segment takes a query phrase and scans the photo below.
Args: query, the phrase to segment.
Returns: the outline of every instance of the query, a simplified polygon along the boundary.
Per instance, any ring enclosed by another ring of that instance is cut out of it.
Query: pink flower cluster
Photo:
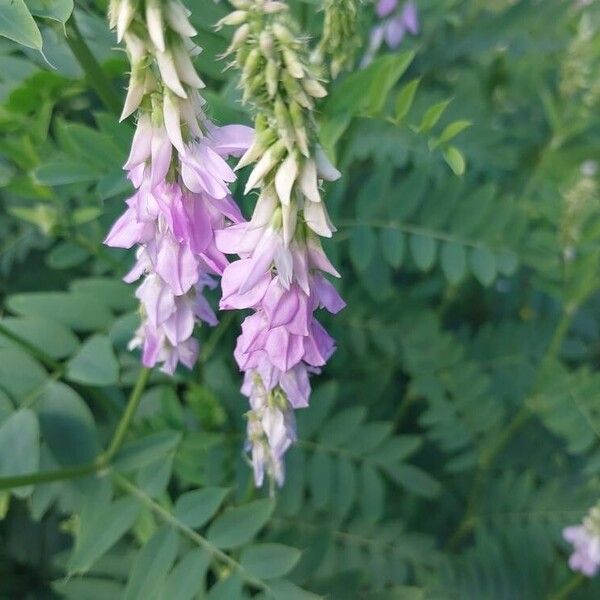
[[[564,529],[563,534],[564,539],[572,544],[574,548],[569,560],[569,565],[572,570],[581,572],[584,575],[591,577],[595,576],[600,569],[600,535],[595,531],[591,521],[594,519],[585,518],[582,525],[571,526]],[[599,515],[597,509],[591,509],[597,520]]]
[[[256,484],[261,486],[266,470],[280,485],[283,481],[283,454],[296,438],[293,409],[308,407],[310,392],[309,373],[319,373],[335,350],[335,342],[314,316],[315,309],[324,308],[331,313],[337,313],[346,305],[333,285],[324,277],[323,272],[339,278],[338,273],[325,255],[318,237],[307,224],[296,223],[291,232],[291,241],[286,244],[282,211],[273,194],[262,193],[251,221],[233,225],[216,233],[217,249],[227,254],[238,254],[241,258],[227,266],[223,271],[221,309],[253,309],[253,313],[244,320],[234,355],[239,367],[245,373],[242,391],[249,399],[253,411],[249,414],[248,447],[251,452]]]
[[[215,245],[214,231],[225,226],[226,221],[241,222],[241,213],[229,194],[227,184],[235,179],[231,169],[224,159],[230,155],[238,155],[248,147],[252,137],[252,129],[235,125],[219,128],[207,123],[207,135],[182,148],[178,158],[182,166],[181,178],[175,177],[169,182],[167,177],[172,164],[173,143],[164,128],[152,126],[150,114],[140,116],[126,168],[130,179],[137,189],[135,194],[126,201],[128,208],[109,233],[105,241],[109,246],[125,248],[138,247],[136,264],[124,280],[131,283],[144,275],[144,280],[136,292],[142,307],[142,323],[130,347],[142,347],[143,364],[148,367],[162,362],[164,372],[172,373],[179,361],[191,369],[197,357],[199,344],[192,334],[196,320],[216,325],[216,317],[202,293],[203,287],[216,285],[210,275],[220,275],[228,262]]]

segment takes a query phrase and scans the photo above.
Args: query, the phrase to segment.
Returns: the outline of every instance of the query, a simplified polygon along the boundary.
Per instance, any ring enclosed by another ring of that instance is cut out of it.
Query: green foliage
[[[143,371],[127,345],[139,323],[133,288],[121,282],[133,253],[106,249],[101,243],[131,189],[122,170],[134,128],[117,120],[105,98],[122,94],[127,65],[105,23],[105,2],[91,2],[73,12],[71,1],[16,0],[0,6],[0,292],[0,596],[81,599],[149,598],[192,599],[482,599],[570,597],[575,600],[600,597],[598,582],[573,580],[560,530],[579,521],[600,494],[600,381],[597,370],[600,335],[600,155],[600,8],[556,0],[528,1],[418,3],[423,32],[404,40],[399,52],[383,51],[368,67],[341,74],[317,109],[322,144],[344,176],[322,193],[338,232],[325,246],[343,277],[337,284],[349,306],[325,324],[339,344],[334,359],[314,382],[310,408],[298,411],[298,443],[287,453],[285,485],[279,491],[255,490],[243,450],[245,406],[231,355],[240,323],[220,317],[221,326],[195,332],[204,348],[199,366],[171,377]],[[217,59],[229,44],[228,33],[211,27],[229,8],[203,0],[189,4],[203,54],[194,59],[206,82],[207,109],[218,123],[245,122],[233,72]],[[107,80],[90,79],[69,44],[75,40],[72,17]],[[290,3],[317,46],[323,18],[314,3]],[[359,5],[364,40],[375,20],[370,6]]]

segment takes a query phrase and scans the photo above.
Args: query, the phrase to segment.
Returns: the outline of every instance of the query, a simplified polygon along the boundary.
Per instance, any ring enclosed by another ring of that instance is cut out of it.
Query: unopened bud
[[[146,9],[145,13],[147,26],[149,35],[154,45],[160,52],[164,52],[165,50],[164,28],[162,14],[162,6],[160,0],[146,0]]]
[[[247,18],[247,12],[244,10],[236,10],[222,18],[222,19],[216,23],[217,30],[223,26],[235,26],[243,24]]]
[[[233,34],[231,43],[229,47],[226,52],[226,54],[232,53],[242,46],[248,37],[250,33],[250,27],[248,23],[244,23]]]
[[[287,10],[288,8],[286,4],[282,2],[274,1],[265,2],[262,8],[263,12],[267,14],[273,14],[281,12]]]
[[[267,59],[272,57],[273,51],[273,39],[271,33],[263,29],[259,36],[259,46],[262,53]]]
[[[279,23],[273,23],[273,32],[275,36],[281,44],[286,45],[290,44],[294,41],[294,37],[287,27]]]
[[[188,18],[191,14],[186,7],[181,4],[178,0],[170,0],[167,6],[166,15],[166,19],[171,29],[172,29],[177,33],[184,37],[193,37],[198,33],[190,23]]]
[[[304,73],[304,69],[302,65],[298,60],[294,52],[286,48],[282,48],[283,59],[285,64],[288,71],[293,78],[299,79],[303,77]]]
[[[304,89],[307,93],[313,97],[317,98],[321,98],[327,96],[327,92],[324,86],[319,83],[316,79],[306,78],[301,81],[301,83]]]
[[[260,52],[258,48],[253,48],[248,55],[244,63],[242,74],[242,80],[248,80],[254,76],[258,72],[260,64],[262,57]]]
[[[272,60],[267,62],[265,72],[265,76],[268,94],[270,98],[274,98],[277,93],[278,86],[279,82],[279,70],[278,66],[276,62]]]

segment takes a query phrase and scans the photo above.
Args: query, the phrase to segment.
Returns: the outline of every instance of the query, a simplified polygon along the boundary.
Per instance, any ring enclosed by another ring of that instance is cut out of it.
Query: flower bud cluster
[[[245,191],[258,189],[258,199],[250,221],[233,225],[216,234],[217,248],[226,254],[236,254],[240,257],[223,271],[221,309],[253,309],[253,313],[245,319],[235,352],[236,361],[245,375],[242,391],[249,398],[252,409],[248,416],[248,447],[251,452],[256,484],[261,486],[265,473],[279,484],[283,482],[283,453],[295,439],[293,409],[307,407],[310,393],[309,374],[318,373],[335,350],[335,342],[312,314],[320,307],[336,314],[345,304],[323,273],[340,277],[322,250],[319,236],[331,237],[335,229],[329,217],[321,192],[321,181],[338,179],[340,174],[331,164],[318,144],[314,112],[317,100],[325,96],[327,91],[319,80],[318,66],[311,61],[307,40],[302,37],[285,4],[272,0],[234,0],[235,11],[224,18],[219,25],[237,25],[228,53],[240,72],[244,100],[253,106],[255,113],[255,139],[235,169],[252,165]]]
[[[192,336],[195,324],[201,320],[214,326],[217,319],[202,293],[206,286],[215,287],[214,275],[220,275],[228,261],[215,245],[215,230],[242,220],[240,211],[228,192],[235,175],[225,160],[230,155],[239,156],[247,150],[253,136],[251,128],[235,125],[217,128],[203,113],[204,101],[198,92],[204,85],[196,72],[191,57],[201,51],[191,39],[197,33],[189,21],[190,13],[179,0],[110,0],[109,19],[119,41],[124,41],[131,64],[131,73],[122,119],[137,111],[137,125],[128,159],[124,167],[136,191],[126,202],[128,208],[113,226],[104,243],[112,246],[126,248],[137,247],[137,262],[125,279],[129,282],[144,277],[135,295],[140,299],[141,325],[129,346],[142,348],[142,361],[147,367],[160,363],[165,372],[172,373],[179,361],[191,369],[198,355],[198,343]]]
[[[352,67],[357,50],[361,47],[362,42],[358,25],[358,11],[357,0],[325,0],[324,7],[324,24],[321,39],[317,50],[319,58],[329,57],[330,61],[329,67],[332,77],[336,78],[341,71]]]

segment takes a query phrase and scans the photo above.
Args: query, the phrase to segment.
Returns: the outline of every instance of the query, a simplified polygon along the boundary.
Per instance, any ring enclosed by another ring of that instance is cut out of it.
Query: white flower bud
[[[186,148],[182,137],[180,120],[181,120],[180,102],[178,98],[173,97],[169,91],[165,90],[163,97],[163,114],[165,127],[169,138],[172,144],[182,156],[186,153]]]
[[[194,27],[189,22],[188,18],[191,13],[177,0],[172,0],[167,4],[167,9],[165,14],[167,22],[172,30],[184,37],[193,37],[198,34]]]
[[[309,201],[305,203],[303,212],[306,223],[310,229],[319,235],[325,237],[332,237],[332,235],[336,230],[329,217],[324,202],[319,202],[317,203]]]
[[[275,176],[275,186],[280,202],[284,205],[290,205],[290,198],[292,189],[298,174],[298,165],[296,159],[293,154],[289,154],[279,167]]]
[[[132,114],[136,110],[137,110],[145,94],[145,75],[144,70],[134,66],[130,78],[126,97],[120,119],[122,121]]]
[[[288,28],[280,23],[276,22],[272,26],[274,34],[281,44],[286,45],[290,44],[294,41],[294,37]]]
[[[300,174],[299,182],[302,193],[312,202],[320,202],[321,200],[317,180],[317,171],[315,161],[311,159],[305,161]]]
[[[316,79],[308,78],[302,80],[301,83],[305,91],[312,96],[316,98],[321,98],[326,96],[327,92],[324,86],[322,86]]]
[[[130,63],[134,66],[141,62],[147,54],[147,49],[145,44],[142,39],[128,31],[124,34],[124,39],[130,58]]]
[[[282,222],[283,240],[286,247],[288,247],[294,236],[297,222],[298,209],[293,202],[288,205],[282,205]]]
[[[281,155],[284,150],[284,146],[281,142],[277,142],[270,147],[263,155],[261,159],[258,161],[250,175],[247,182],[244,193],[246,194],[253,188],[257,186],[268,173],[272,170],[279,160]]]
[[[321,146],[317,145],[315,148],[315,160],[319,176],[326,181],[334,181],[340,178],[341,174],[333,165],[325,154]]]
[[[160,74],[166,86],[179,96],[183,98],[187,98],[187,95],[180,81],[173,57],[170,51],[163,52],[157,51],[155,55]]]
[[[174,46],[172,51],[177,72],[180,80],[195,88],[200,89],[205,87],[205,85],[198,75],[194,67],[189,55],[181,45]]]
[[[157,49],[161,52],[165,52],[164,28],[162,16],[161,0],[146,0],[146,9],[145,13],[146,17],[146,22],[150,38]]]
[[[121,42],[127,29],[128,29],[136,13],[136,3],[132,0],[121,0],[118,13],[116,26],[117,28],[117,41]]]

